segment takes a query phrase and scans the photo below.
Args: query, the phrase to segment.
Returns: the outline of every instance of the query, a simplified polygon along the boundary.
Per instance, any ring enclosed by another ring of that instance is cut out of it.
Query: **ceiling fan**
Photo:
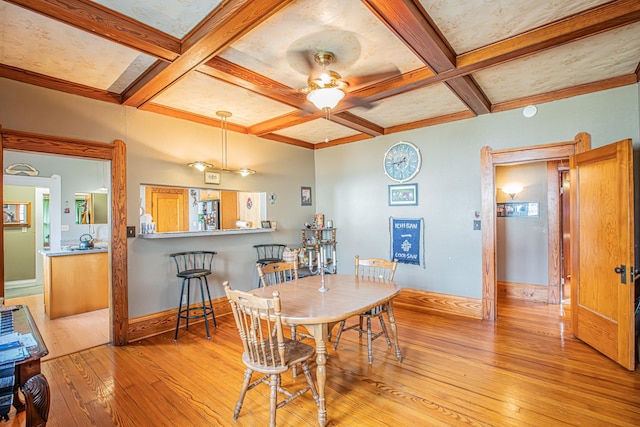
[[[314,104],[317,108],[325,111],[334,108],[345,96],[345,89],[350,85],[343,80],[340,74],[327,68],[335,59],[334,53],[325,51],[319,51],[314,56],[314,61],[323,68],[319,73],[312,73],[309,77],[307,82],[308,86],[300,91],[307,95],[307,99]]]
[[[312,103],[319,109],[327,112],[336,107],[339,102],[346,96],[350,83],[335,71],[328,69],[329,65],[335,62],[335,56],[332,52],[326,51],[319,51],[313,54],[313,61],[322,68],[320,71],[314,71],[314,65],[310,60],[311,56],[309,51],[304,52],[299,52],[303,55],[308,67],[309,75],[307,83],[307,87],[300,90],[301,93],[306,94],[308,100]],[[368,84],[395,76],[399,74],[399,70],[395,69],[390,71],[386,71],[359,77],[353,79],[358,86]],[[355,106],[361,106],[367,108],[371,108],[374,106],[350,95],[349,102]]]

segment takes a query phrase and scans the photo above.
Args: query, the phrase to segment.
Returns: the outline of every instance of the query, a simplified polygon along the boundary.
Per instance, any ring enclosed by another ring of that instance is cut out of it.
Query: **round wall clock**
[[[384,170],[386,175],[393,180],[401,183],[411,180],[419,171],[421,167],[421,157],[420,150],[412,143],[401,141],[391,146],[384,155],[383,164]]]

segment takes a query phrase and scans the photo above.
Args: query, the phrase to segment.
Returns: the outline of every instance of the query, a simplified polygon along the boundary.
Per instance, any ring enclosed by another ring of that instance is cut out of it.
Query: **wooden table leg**
[[[324,427],[327,422],[327,416],[325,395],[326,375],[326,368],[327,354],[326,345],[328,333],[327,324],[320,324],[313,327],[313,333],[316,343],[316,347],[317,377],[319,402],[318,403],[318,420],[320,427]]]
[[[50,391],[48,382],[43,374],[37,374],[29,379],[21,388],[26,402],[26,427],[45,427],[47,422],[50,406]]]
[[[396,356],[399,362],[402,362],[402,355],[400,350],[399,343],[397,337],[397,329],[393,309],[393,302],[389,300],[387,310],[389,319],[390,327],[393,337],[395,348]]]

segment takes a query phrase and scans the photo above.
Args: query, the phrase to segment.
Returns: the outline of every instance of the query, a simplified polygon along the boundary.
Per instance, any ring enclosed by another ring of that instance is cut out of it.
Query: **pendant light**
[[[196,161],[188,164],[188,166],[193,167],[199,171],[202,172],[209,168],[213,168],[213,165],[209,163],[202,161]]]
[[[221,133],[222,155],[222,166],[221,170],[226,172],[230,172],[237,173],[244,177],[256,173],[256,171],[252,169],[247,168],[243,168],[236,170],[232,170],[228,169],[227,165],[228,143],[227,130],[228,132],[228,118],[232,116],[232,113],[227,111],[217,111],[216,114],[220,118],[221,122]]]

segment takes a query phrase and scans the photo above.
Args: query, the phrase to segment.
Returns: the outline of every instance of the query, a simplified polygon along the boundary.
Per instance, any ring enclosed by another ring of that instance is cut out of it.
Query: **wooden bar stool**
[[[176,325],[174,341],[177,341],[180,323],[181,318],[186,320],[186,329],[188,330],[190,319],[195,319],[204,318],[207,338],[210,338],[208,319],[208,315],[211,315],[215,328],[217,325],[211,299],[207,278],[212,272],[211,267],[213,259],[217,252],[211,251],[191,251],[169,254],[175,261],[177,271],[177,277],[182,278],[181,290],[179,304],[179,308]],[[191,305],[190,283],[191,279],[198,279],[201,299],[201,305]],[[183,308],[183,302],[185,294],[185,283],[186,285],[186,303]],[[207,300],[205,300],[205,288],[206,292]]]

